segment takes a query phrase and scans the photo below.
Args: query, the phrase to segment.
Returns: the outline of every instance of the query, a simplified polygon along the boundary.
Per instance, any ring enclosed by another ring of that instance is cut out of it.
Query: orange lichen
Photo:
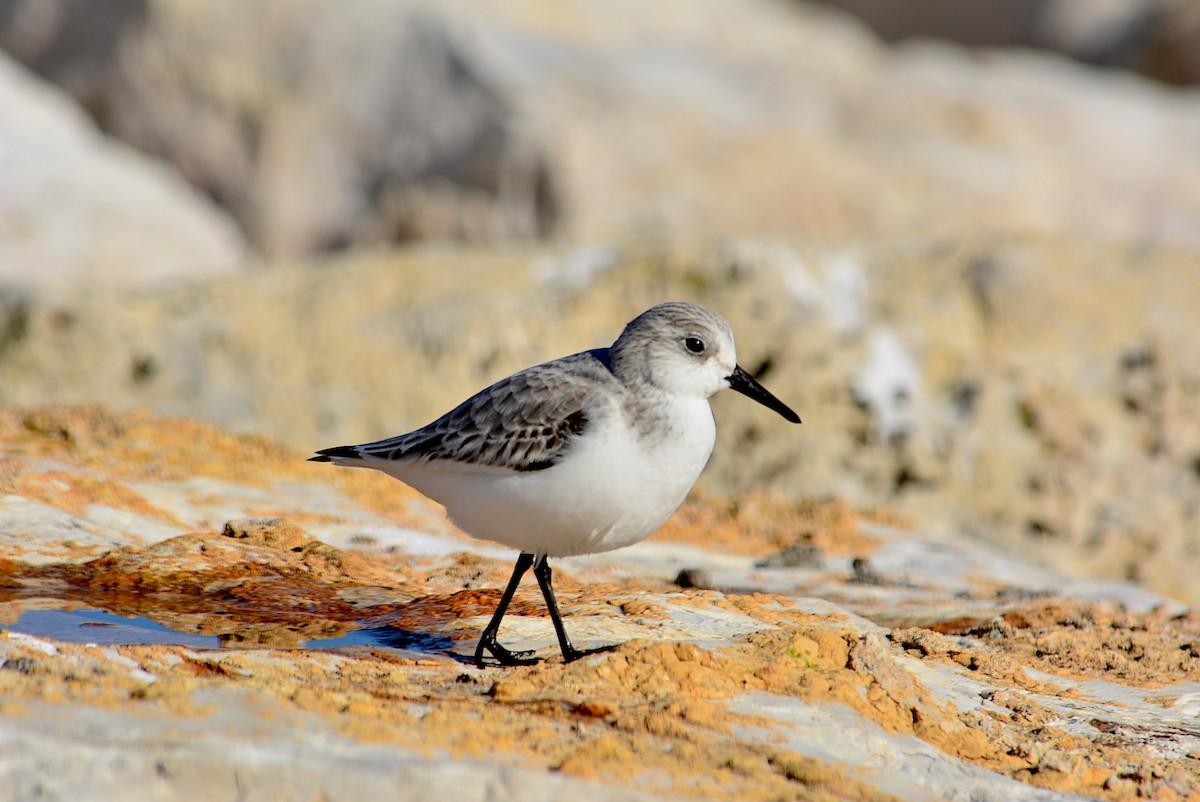
[[[997,652],[1010,662],[1049,673],[1083,679],[1101,676],[1110,681],[1150,688],[1186,681],[1200,681],[1200,616],[1194,613],[1173,618],[1154,613],[1134,614],[1117,606],[1076,601],[1047,600],[993,619],[983,620],[959,620],[935,626],[939,632],[986,638],[988,652]]]
[[[467,553],[424,559],[377,549],[338,549],[309,537],[302,526],[313,517],[265,515],[79,561],[76,553],[44,566],[0,557],[0,620],[12,620],[32,592],[129,616],[145,615],[177,631],[212,634],[241,649],[191,651],[175,646],[91,647],[58,643],[53,655],[11,638],[0,683],[4,715],[30,715],[28,702],[96,705],[144,716],[197,716],[196,691],[236,691],[270,715],[303,710],[350,738],[428,753],[486,757],[675,797],[750,800],[883,798],[879,787],[854,778],[850,768],[801,756],[772,742],[772,719],[731,710],[751,690],[787,696],[802,703],[843,706],[889,731],[920,738],[946,754],[1032,784],[1114,801],[1144,796],[1170,800],[1200,795],[1200,759],[1162,757],[1116,725],[1093,721],[1104,737],[1092,740],[1058,730],[1048,697],[1073,693],[1031,677],[1025,668],[1150,688],[1200,678],[1200,618],[1131,614],[1106,605],[1046,600],[989,620],[962,619],[927,629],[897,629],[887,636],[847,614],[820,616],[788,596],[685,590],[636,579],[583,582],[566,570],[555,573],[560,603],[568,619],[609,616],[646,633],[608,653],[565,665],[550,649],[547,662],[526,668],[481,671],[446,656],[357,647],[327,653],[298,648],[306,641],[371,626],[467,641],[479,634],[465,619],[490,615],[511,568],[508,561]],[[205,424],[83,408],[0,412],[0,488],[78,514],[98,503],[166,519],[127,483],[183,480],[201,475],[260,489],[294,481],[329,483],[388,520],[450,532],[435,506],[406,503],[414,496],[399,483],[366,472],[332,471],[260,438],[227,434]],[[694,496],[658,536],[742,554],[765,555],[802,543],[832,554],[864,554],[875,546],[857,524],[882,514],[856,512],[842,501],[792,502],[768,493],[750,493],[729,502]],[[762,628],[713,646],[658,637],[682,609],[690,616],[712,610]],[[985,707],[963,712],[933,692],[913,667],[959,673],[994,688]],[[526,583],[512,600],[511,616],[545,616],[538,588]],[[158,678],[152,685],[129,671],[126,659]]]
[[[51,407],[28,410],[0,410],[0,447],[6,454],[53,456],[80,467],[102,472],[108,481],[183,481],[199,477],[219,479],[254,487],[269,487],[281,479],[330,480],[368,509],[402,524],[410,520],[404,504],[420,495],[400,483],[368,471],[334,471],[330,467],[307,462],[307,457],[262,436],[232,433],[196,420],[156,416],[142,411],[115,413],[93,406],[76,407]]]
[[[869,554],[879,546],[877,542],[863,534],[859,526],[860,515],[843,499],[813,499],[794,501],[774,492],[750,491],[731,499],[718,499],[694,490],[692,496],[654,536],[659,539],[692,543],[734,554],[765,556],[796,545],[808,545],[832,555]],[[880,514],[876,512],[870,515],[876,519]]]
[[[102,505],[160,519],[170,524],[182,527],[182,523],[172,514],[153,505],[122,481],[97,476],[65,471],[47,471],[20,475],[15,480],[11,492],[33,501],[59,508],[77,516],[82,515],[90,505]]]

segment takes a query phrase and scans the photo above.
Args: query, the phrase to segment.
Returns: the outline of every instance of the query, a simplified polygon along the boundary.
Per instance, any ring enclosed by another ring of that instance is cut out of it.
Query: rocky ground
[[[1200,796],[1196,605],[1200,593],[1200,105],[1195,4],[1182,0],[1024,0],[981,10],[939,0],[679,0],[606,2],[413,0],[211,0],[0,0],[0,705],[0,799],[439,798],[452,786],[468,799],[613,798],[1184,798]],[[651,541],[615,554],[561,561],[556,570],[569,627],[585,645],[622,642],[618,650],[562,666],[536,592],[521,590],[506,637],[551,658],[533,669],[480,671],[467,662],[513,554],[458,534],[435,508],[392,481],[304,463],[313,449],[391,435],[425,423],[485,384],[533,363],[611,342],[632,316],[666,299],[699,301],[726,313],[738,337],[739,361],[804,417],[782,437],[768,413],[730,394],[715,399],[719,445],[694,497]]]
[[[673,0],[564,6],[551,0],[474,3],[376,0],[235,2],[0,0],[0,100],[0,157],[7,153],[0,196],[0,405],[88,403],[203,419],[237,431],[267,433],[301,450],[386,436],[426,422],[489,382],[536,362],[610,342],[630,318],[662,299],[700,300],[732,319],[742,360],[807,421],[797,441],[772,438],[747,404],[718,400],[722,442],[703,486],[718,497],[768,487],[795,499],[834,494],[856,505],[886,504],[942,534],[969,534],[1068,575],[1129,579],[1186,602],[1200,601],[1200,424],[1200,271],[1200,104],[1197,93],[1045,52],[968,48],[912,38],[922,21],[965,22],[919,0],[904,5],[908,31],[889,31],[864,2],[854,3],[895,46],[828,6],[770,0]],[[1033,0],[990,10],[987,25],[1101,64],[1062,38],[1084,31],[1148,55],[1165,36],[1187,41],[1191,12],[1172,0],[1115,4]]]
[[[745,241],[678,252],[614,251],[598,263],[579,250],[416,251],[347,257],[323,264],[133,293],[95,288],[14,297],[7,319],[14,333],[0,348],[0,402],[19,405],[105,400],[117,408],[149,408],[272,435],[301,450],[372,440],[421,426],[489,383],[533,363],[610,343],[629,319],[664,298],[688,298],[720,309],[738,336],[739,360],[801,415],[804,425],[777,438],[763,410],[730,393],[715,400],[719,445],[701,485],[718,497],[759,487],[791,496],[838,495],[859,506],[886,504],[935,531],[973,535],[1064,573],[1132,579],[1183,601],[1199,600],[1200,424],[1200,338],[1194,334],[1200,275],[1186,251],[1119,251],[1037,237],[1011,238],[978,247],[918,248],[857,256]]]
[[[282,445],[191,421],[79,408],[42,408],[0,414],[0,798],[275,799],[435,798],[451,785],[461,799],[550,799],[573,793],[596,799],[1071,799],[1186,799],[1200,793],[1200,619],[1181,605],[1128,584],[1066,579],[966,540],[934,538],[885,509],[855,509],[836,499],[797,501],[760,491],[723,501],[698,495],[653,539],[623,552],[558,561],[556,576],[567,625],[581,646],[620,642],[617,650],[563,665],[535,586],[521,588],[503,634],[510,646],[536,649],[549,659],[529,669],[477,669],[467,659],[510,568],[511,552],[467,538],[447,524],[437,508],[386,477],[313,465]]]

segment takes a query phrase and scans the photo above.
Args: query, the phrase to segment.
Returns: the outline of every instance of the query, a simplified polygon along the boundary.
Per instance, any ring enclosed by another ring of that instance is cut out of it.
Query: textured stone
[[[632,549],[556,562],[556,586],[567,624],[578,644],[623,642],[617,649],[566,665],[554,654],[555,636],[533,583],[519,588],[501,632],[504,642],[549,656],[542,665],[482,670],[465,660],[499,596],[513,554],[466,538],[413,494],[381,476],[330,470],[274,444],[185,420],[55,408],[0,413],[3,497],[46,499],[83,529],[105,504],[164,520],[234,518],[204,531],[172,536],[136,525],[98,557],[81,556],[53,530],[26,528],[24,542],[6,541],[0,561],[0,799],[207,799],[236,793],[249,799],[444,798],[448,786],[464,799],[668,799],[963,800],[1188,799],[1200,792],[1200,730],[1196,723],[1200,620],[1161,597],[1128,585],[1070,580],[1001,559],[969,538],[950,543],[834,501],[798,503],[764,492],[725,502],[692,498],[671,527]],[[759,567],[790,532],[821,549],[822,565]],[[670,583],[683,559],[730,579],[728,590],[682,589]],[[847,582],[846,546],[879,562],[883,581],[866,589]],[[923,603],[921,622],[889,630],[886,621]],[[83,474],[94,478],[56,497],[38,491]],[[915,550],[908,568],[887,554],[899,541]],[[1040,583],[1055,588],[1039,595],[1010,592]],[[3,523],[6,534],[25,526],[19,515]]]
[[[965,5],[954,0],[821,0],[856,15],[887,41],[937,37],[976,47],[1027,47],[1052,49],[1088,63],[1133,70],[1168,83],[1193,86],[1200,83],[1200,10],[1188,0],[1017,0],[980,7]]]
[[[703,486],[719,495],[767,485],[792,496],[835,494],[862,506],[884,503],[945,533],[968,532],[1070,574],[1137,579],[1184,600],[1197,599],[1198,474],[1196,284],[1200,108],[1194,94],[1029,53],[974,53],[926,42],[887,49],[843,17],[801,5],[712,1],[687,6],[623,3],[596,10],[541,2],[378,6],[366,0],[330,12],[317,4],[54,4],[41,5],[13,2],[4,20],[21,58],[63,83],[112,129],[122,120],[219,198],[244,210],[243,226],[265,225],[286,251],[346,245],[388,213],[365,188],[390,182],[406,197],[414,176],[345,154],[412,148],[441,164],[491,131],[542,166],[564,211],[552,225],[564,245],[520,251],[432,251],[345,257],[319,265],[275,265],[243,280],[127,292],[107,285],[176,269],[147,248],[87,285],[0,292],[0,404],[91,403],[204,417],[228,427],[267,432],[303,449],[386,436],[424,423],[492,380],[534,362],[610,342],[624,321],[668,297],[703,301],[728,314],[739,334],[742,361],[802,412],[804,428],[773,438],[756,409],[733,398],[716,400],[721,440]],[[504,195],[488,183],[481,215],[522,221],[524,238],[537,203],[530,194]],[[129,527],[129,512],[92,517],[78,544],[86,550]],[[409,62],[432,65],[428,85],[384,80]],[[309,32],[314,48],[260,46]],[[86,48],[55,48],[81,31],[94,31]],[[447,191],[461,202],[479,187],[464,179]],[[865,578],[882,569],[869,555],[854,555]],[[318,118],[312,125],[284,124],[301,110]],[[332,98],[326,79],[357,90]],[[296,213],[289,203],[330,203]],[[462,65],[462,85],[444,79]],[[89,258],[106,252],[89,238]]]
[[[0,44],[67,88],[117,136],[178,166],[188,179],[228,209],[258,249],[273,257],[430,238],[490,242],[530,238],[548,231],[559,212],[539,144],[512,119],[508,99],[499,95],[432,3],[359,0],[333,6],[314,0],[279,0],[248,6],[235,0],[200,4],[170,0],[131,4],[29,3],[13,0],[6,26],[0,13]],[[81,31],[98,26],[108,32],[85,48],[67,46]]]
[[[970,532],[1067,573],[1136,578],[1180,599],[1196,600],[1197,474],[1200,434],[1195,418],[1200,359],[1193,299],[1200,296],[1191,252],[1168,249],[1128,250],[1031,237],[885,248],[853,257],[813,248],[726,246],[677,253],[627,252],[586,287],[569,289],[545,280],[543,253],[409,253],[342,260],[335,269],[273,270],[238,280],[134,294],[97,291],[29,297],[20,333],[0,353],[0,403],[93,402],[202,417],[236,429],[266,431],[303,450],[375,439],[423,425],[485,385],[529,364],[611,342],[627,320],[659,300],[682,296],[723,310],[739,336],[739,360],[799,412],[806,423],[777,438],[762,410],[729,393],[715,398],[719,442],[702,487],[721,495],[765,485],[793,496],[836,494],[860,506],[885,504],[943,532]]]
[[[1200,196],[1195,186],[1200,110],[1193,95],[1031,52],[975,52],[927,42],[890,49],[846,16],[801,3],[669,0],[648,11],[642,2],[563,5],[552,0],[495,2],[350,0],[333,8],[316,0],[112,3],[98,4],[11,0],[8,25],[0,27],[0,44],[73,92],[113,134],[171,162],[233,214],[259,249],[278,256],[424,239],[498,243],[549,237],[586,246],[767,234],[830,243],[1034,230],[1128,243],[1200,243]],[[85,48],[70,46],[88,26],[106,30]]]
[[[146,157],[123,144],[103,136],[62,91],[47,86],[0,53],[0,151],[0,331],[0,349],[23,334],[25,311],[21,289],[37,285],[58,291],[71,286],[143,287],[172,282],[233,275],[242,271],[244,243],[232,220],[187,185],[173,169]]]

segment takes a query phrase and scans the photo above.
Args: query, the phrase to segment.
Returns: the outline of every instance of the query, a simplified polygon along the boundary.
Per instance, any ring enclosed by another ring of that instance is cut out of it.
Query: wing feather
[[[584,432],[603,406],[596,403],[596,386],[609,384],[608,390],[621,387],[607,367],[606,353],[586,352],[523,370],[485,389],[425,427],[403,435],[363,445],[335,447],[318,452],[318,462],[335,457],[379,461],[414,462],[449,461],[522,471],[545,470],[558,462],[575,439]]]

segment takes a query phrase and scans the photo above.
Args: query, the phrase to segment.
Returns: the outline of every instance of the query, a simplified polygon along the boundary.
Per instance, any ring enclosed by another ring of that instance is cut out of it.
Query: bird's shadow
[[[341,637],[322,641],[311,641],[307,644],[309,648],[325,648],[343,646],[371,646],[433,654],[446,654],[453,657],[458,657],[452,650],[456,642],[448,637],[411,630],[388,625],[359,628]]]

